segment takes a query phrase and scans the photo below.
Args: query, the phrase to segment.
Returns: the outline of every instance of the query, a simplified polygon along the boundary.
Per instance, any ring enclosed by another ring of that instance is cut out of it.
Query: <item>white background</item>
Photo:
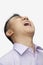
[[[12,43],[8,40],[4,34],[4,30],[3,32],[4,28],[4,25],[7,19],[15,13],[17,13],[23,16],[27,16],[32,20],[34,24],[36,29],[34,37],[34,43],[42,47],[43,49],[43,0],[0,0],[0,57],[9,52],[13,47]]]

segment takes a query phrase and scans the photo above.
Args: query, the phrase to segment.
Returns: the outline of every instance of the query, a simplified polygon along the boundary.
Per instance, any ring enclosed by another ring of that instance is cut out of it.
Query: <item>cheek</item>
[[[31,23],[33,28],[35,28],[34,24],[32,23]]]
[[[21,23],[19,21],[17,24],[16,22],[14,26],[13,24],[13,28],[15,32],[19,32],[22,31],[23,27]]]

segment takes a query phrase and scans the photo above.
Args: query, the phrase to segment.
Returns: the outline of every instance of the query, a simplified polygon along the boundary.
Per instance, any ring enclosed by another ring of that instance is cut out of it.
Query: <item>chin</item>
[[[32,37],[34,36],[35,31],[28,31],[27,34]]]
[[[24,30],[25,33],[30,34],[34,34],[35,32],[35,27],[26,27]]]
[[[31,29],[33,28],[27,28],[26,31],[29,32],[35,32],[35,28]]]
[[[35,29],[28,29],[25,31],[29,34],[34,34],[35,33]]]

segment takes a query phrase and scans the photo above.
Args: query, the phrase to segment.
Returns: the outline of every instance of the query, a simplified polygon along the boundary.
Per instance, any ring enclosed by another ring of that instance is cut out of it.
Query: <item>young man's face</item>
[[[15,17],[13,17],[10,21],[12,31],[13,29],[14,34],[19,34],[17,35],[23,34],[27,34],[34,33],[35,29],[34,25],[33,25],[32,21],[31,21],[26,17],[24,17],[20,16],[22,17],[17,16]]]

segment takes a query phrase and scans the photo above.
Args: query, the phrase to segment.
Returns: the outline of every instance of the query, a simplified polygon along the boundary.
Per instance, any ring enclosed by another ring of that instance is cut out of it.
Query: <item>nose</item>
[[[28,20],[28,17],[22,17],[23,20]]]

